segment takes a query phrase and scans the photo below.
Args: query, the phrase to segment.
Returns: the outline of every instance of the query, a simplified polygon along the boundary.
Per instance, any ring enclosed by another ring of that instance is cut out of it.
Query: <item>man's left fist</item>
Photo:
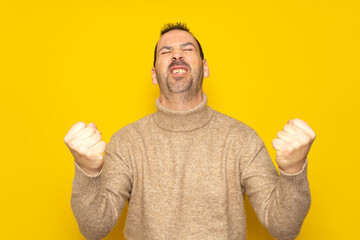
[[[306,158],[312,144],[316,137],[316,134],[306,122],[300,119],[292,119],[284,126],[283,130],[277,133],[277,138],[272,141],[273,148],[277,151],[276,160],[280,170],[285,173],[292,174],[301,171],[306,161]]]

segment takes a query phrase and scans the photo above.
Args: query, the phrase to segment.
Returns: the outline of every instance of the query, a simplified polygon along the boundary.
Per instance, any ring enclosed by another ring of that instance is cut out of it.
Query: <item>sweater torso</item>
[[[245,191],[259,220],[275,238],[286,240],[294,239],[299,234],[302,223],[309,209],[311,202],[306,163],[299,173],[288,175],[283,173],[279,175],[262,140],[252,128],[241,122],[216,111],[207,106],[207,99],[204,93],[203,102],[194,108],[186,111],[172,111],[163,107],[157,99],[156,103],[158,111],[122,128],[114,134],[106,147],[102,172],[93,177],[88,175],[76,165],[71,198],[72,208],[82,234],[89,240],[101,239],[107,235],[116,224],[126,201],[129,200],[127,220],[124,233],[127,240],[152,239],[241,239],[246,239],[246,220],[243,200]]]
[[[246,225],[243,199],[243,189],[240,182],[240,161],[241,147],[252,129],[244,124],[206,106],[206,97],[202,104],[192,111],[174,112],[162,109],[157,101],[158,111],[127,126],[119,132],[132,147],[131,155],[129,156],[132,168],[133,183],[129,203],[125,235],[126,239],[245,239],[246,233]]]

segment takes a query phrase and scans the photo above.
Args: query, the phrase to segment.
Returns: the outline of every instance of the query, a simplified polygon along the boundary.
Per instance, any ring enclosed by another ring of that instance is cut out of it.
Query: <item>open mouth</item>
[[[183,66],[174,66],[176,67],[172,67],[170,70],[171,73],[174,74],[178,75],[185,74],[188,72],[188,68]]]

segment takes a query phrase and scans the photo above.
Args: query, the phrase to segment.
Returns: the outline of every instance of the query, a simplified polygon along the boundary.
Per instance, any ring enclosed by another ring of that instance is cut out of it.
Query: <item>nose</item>
[[[174,50],[173,53],[172,59],[173,61],[178,60],[183,60],[184,58],[183,52],[182,51],[177,49],[178,50]]]

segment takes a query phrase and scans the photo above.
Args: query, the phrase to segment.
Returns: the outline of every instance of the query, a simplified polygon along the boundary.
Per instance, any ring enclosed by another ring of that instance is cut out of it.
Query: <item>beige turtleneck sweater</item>
[[[76,166],[73,184],[71,204],[81,232],[88,239],[100,239],[106,236],[116,224],[126,201],[129,200],[127,220],[124,232],[126,239],[246,239],[246,220],[244,208],[244,194],[246,193],[259,219],[274,237],[281,239],[294,239],[298,234],[310,206],[310,194],[307,176],[307,163],[300,173],[289,175],[277,172],[261,139],[253,129],[241,122],[218,112],[208,107],[205,93],[201,104],[192,109],[184,111],[174,111],[164,108],[157,99],[156,104],[158,111],[124,127],[114,134],[106,148],[104,165],[101,173],[94,177],[89,176]]]

